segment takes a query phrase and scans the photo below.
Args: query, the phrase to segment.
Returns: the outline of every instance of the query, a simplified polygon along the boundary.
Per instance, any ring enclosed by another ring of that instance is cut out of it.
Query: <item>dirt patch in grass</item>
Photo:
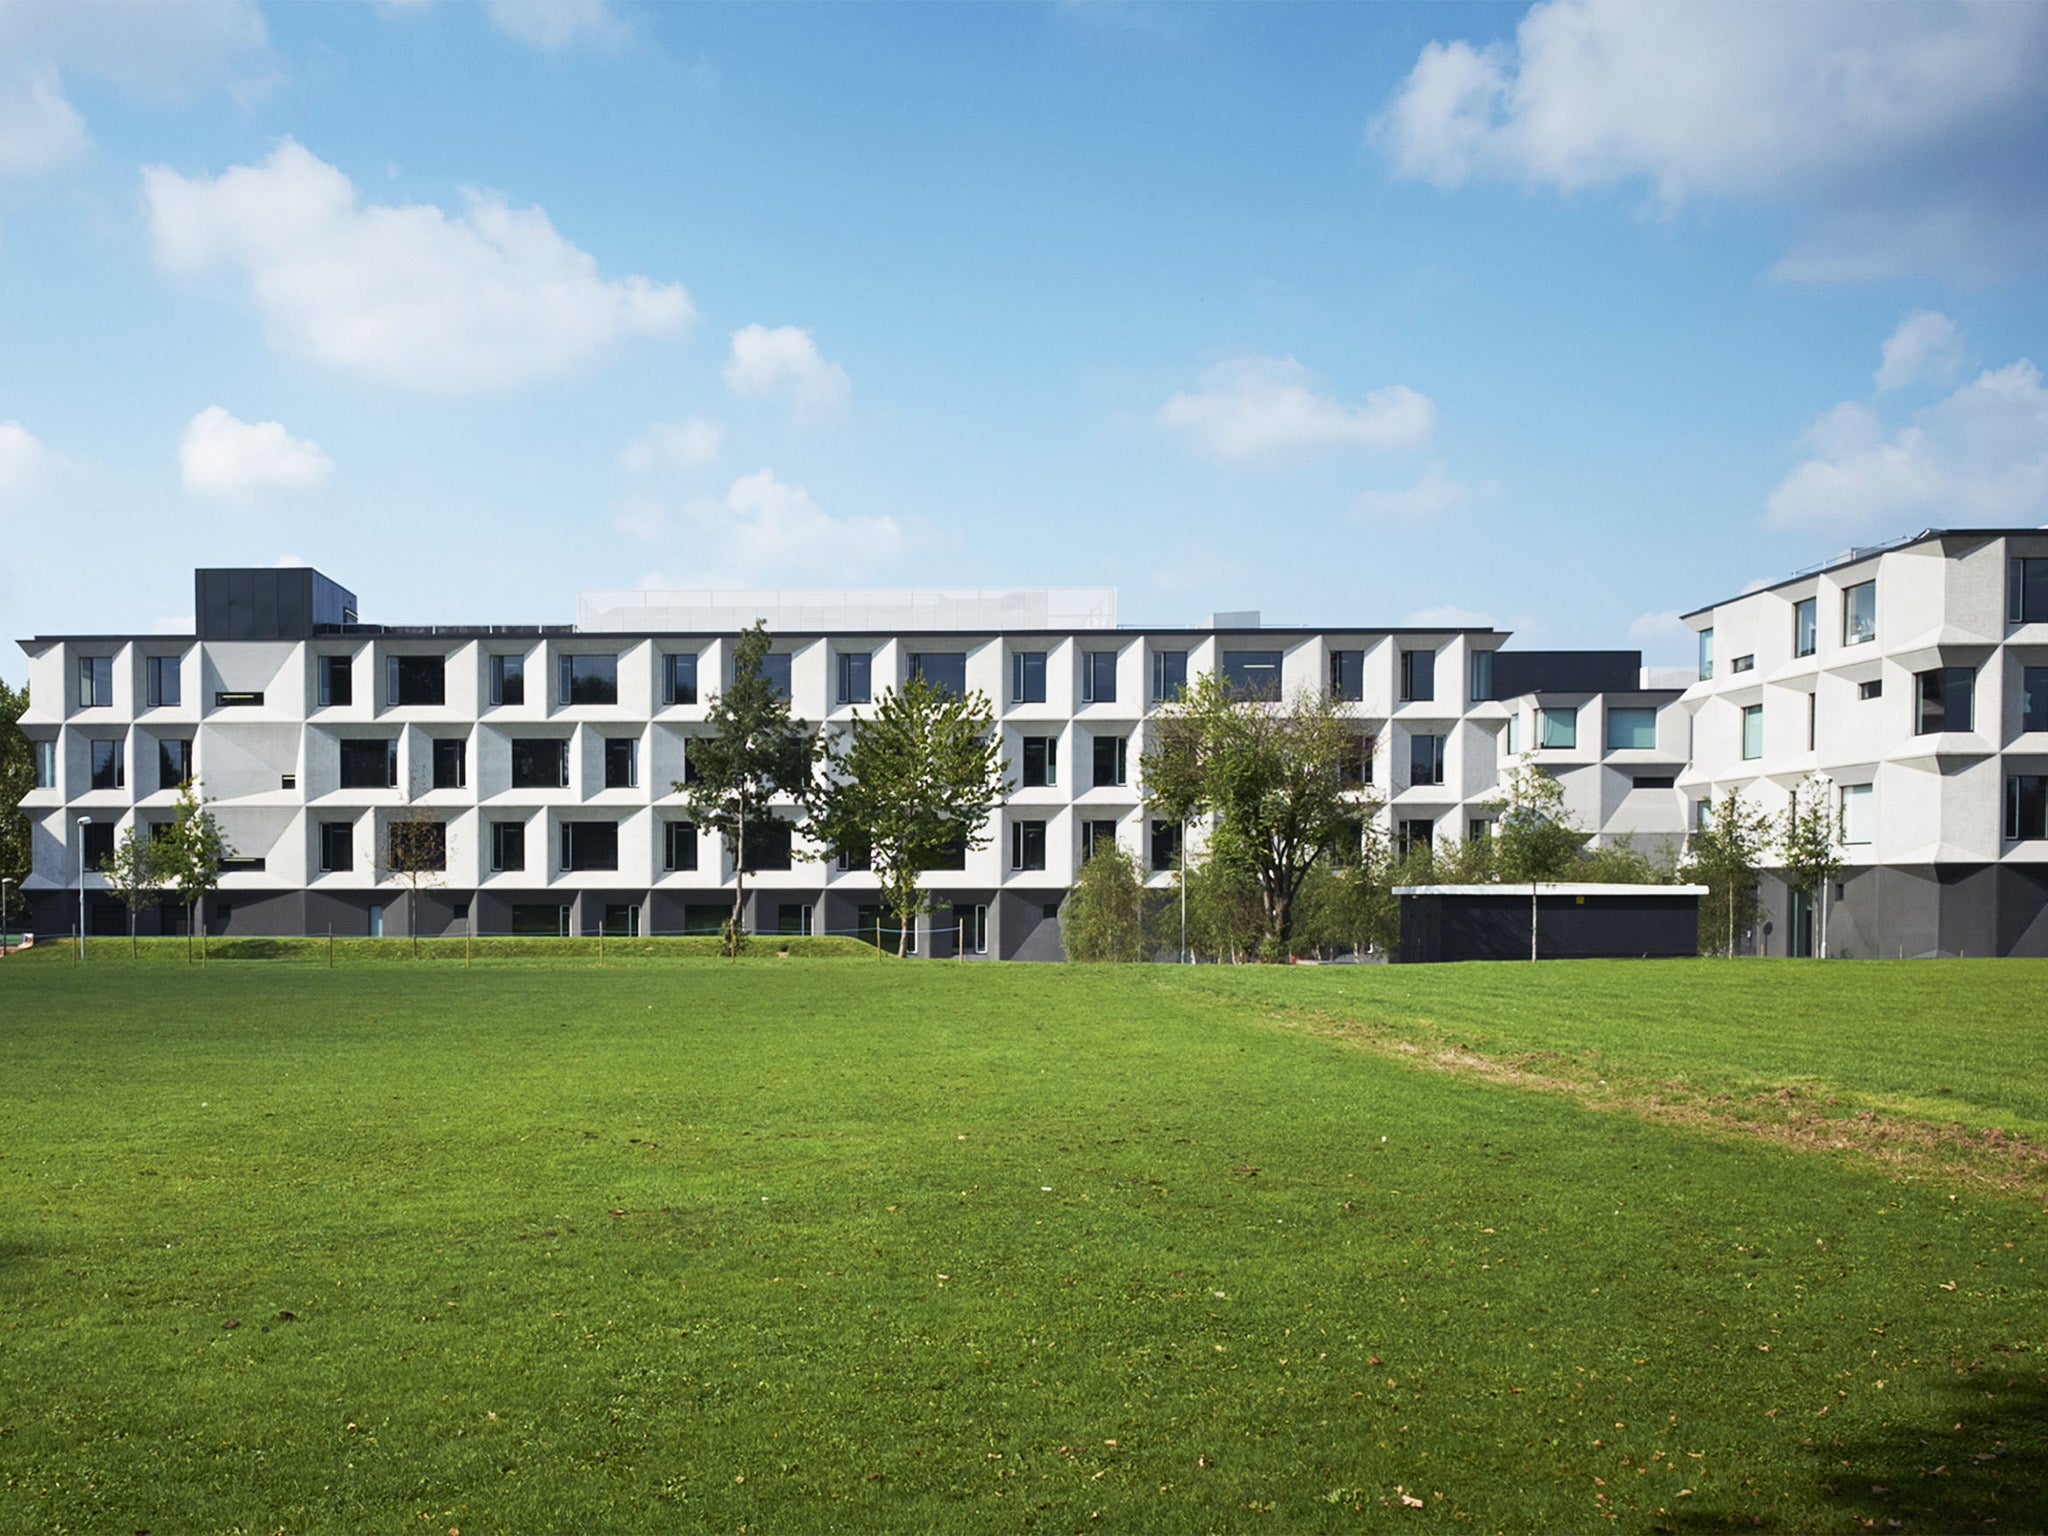
[[[1633,1074],[1592,1052],[1577,1057],[1554,1051],[1490,1052],[1464,1041],[1433,1037],[1426,1019],[1407,1029],[1316,1010],[1294,1010],[1268,1015],[1275,1024],[1308,1030],[1418,1067],[1479,1078],[1526,1090],[1569,1095],[1592,1107],[1731,1136],[1753,1137],[1804,1151],[1845,1155],[1867,1161],[1896,1176],[1941,1179],[2022,1194],[2048,1204],[2048,1146],[1998,1126],[1978,1127],[1934,1120],[1889,1106],[1875,1106],[1825,1084],[1784,1084],[1759,1090],[1754,1084],[1706,1083]]]

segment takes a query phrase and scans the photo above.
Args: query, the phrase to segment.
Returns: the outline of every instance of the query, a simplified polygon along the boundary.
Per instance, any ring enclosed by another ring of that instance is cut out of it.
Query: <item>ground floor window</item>
[[[2008,775],[2006,786],[2005,836],[2010,840],[2037,840],[2048,838],[2048,775],[2023,775]]]

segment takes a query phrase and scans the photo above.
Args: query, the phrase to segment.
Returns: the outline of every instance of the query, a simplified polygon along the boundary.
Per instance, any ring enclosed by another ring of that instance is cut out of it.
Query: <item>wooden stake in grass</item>
[[[334,964],[333,930],[330,923],[327,935],[327,969],[333,970]]]

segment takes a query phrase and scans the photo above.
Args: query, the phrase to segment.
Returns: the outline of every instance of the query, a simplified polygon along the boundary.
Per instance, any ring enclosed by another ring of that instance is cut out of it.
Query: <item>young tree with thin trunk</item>
[[[926,900],[921,877],[951,862],[960,852],[988,846],[992,813],[1008,789],[990,701],[978,692],[957,696],[918,677],[886,695],[827,749],[806,834],[832,854],[867,855],[886,905],[899,919],[899,956],[907,953],[909,933]]]
[[[1063,943],[1069,959],[1081,962],[1136,962],[1149,958],[1154,948],[1146,933],[1144,886],[1135,858],[1123,848],[1109,844],[1098,847],[1082,866],[1073,891],[1062,907],[1060,922]]]
[[[1263,956],[1275,960],[1286,957],[1293,921],[1293,905],[1307,874],[1360,817],[1359,771],[1363,742],[1346,706],[1325,694],[1305,692],[1283,701],[1238,697],[1215,674],[1198,678],[1179,701],[1162,708],[1142,764],[1146,803],[1155,813],[1184,823],[1197,816],[1210,817],[1209,860],[1249,878],[1259,893]]]
[[[805,805],[811,793],[818,752],[817,733],[792,716],[789,702],[762,673],[762,662],[772,648],[772,638],[759,621],[734,641],[731,680],[706,710],[711,733],[688,741],[690,775],[672,787],[686,799],[698,828],[718,832],[726,844],[735,877],[735,893],[726,935],[728,952],[736,956],[743,944],[745,877],[754,865],[746,843],[748,830],[768,817],[773,799],[780,794]]]
[[[202,794],[198,779],[187,779],[180,787],[170,828],[154,847],[159,876],[166,887],[176,889],[187,914],[188,961],[195,927],[198,933],[202,960],[207,952],[203,921],[203,899],[218,887],[224,862],[235,855]]]
[[[16,691],[0,680],[0,875],[17,887],[33,873],[29,822],[19,809],[21,799],[35,787],[34,748],[17,723],[29,703],[27,686]]]
[[[409,806],[402,819],[393,819],[387,825],[379,868],[381,875],[398,880],[407,890],[407,916],[413,959],[419,956],[417,904],[420,891],[441,886],[447,862],[447,824],[418,808]]]
[[[1744,802],[1739,792],[1732,791],[1713,804],[1707,821],[1689,836],[1680,869],[1685,878],[1709,887],[1700,907],[1701,951],[1734,957],[1738,935],[1754,924],[1760,913],[1758,890],[1763,859],[1771,846],[1772,830],[1768,815]]]
[[[131,944],[131,960],[139,955],[136,914],[155,897],[162,885],[159,869],[158,846],[140,826],[132,825],[117,842],[111,855],[100,862],[99,871],[111,890],[127,909]]]
[[[1776,847],[1782,875],[1789,890],[1807,895],[1819,928],[1814,952],[1820,959],[1828,956],[1828,889],[1842,871],[1840,815],[1835,802],[1833,781],[1824,774],[1815,774],[1806,779],[1792,795],[1778,828]]]

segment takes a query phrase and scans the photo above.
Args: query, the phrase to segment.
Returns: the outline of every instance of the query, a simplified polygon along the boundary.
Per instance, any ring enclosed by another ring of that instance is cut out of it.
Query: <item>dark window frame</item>
[[[598,707],[615,706],[618,701],[618,654],[614,652],[575,652],[562,655],[558,660],[560,702],[563,707],[582,706]]]
[[[1433,702],[1435,698],[1434,681],[1437,653],[1434,648],[1403,649],[1400,654],[1401,689],[1400,702]]]
[[[1330,697],[1341,702],[1362,702],[1364,695],[1363,663],[1365,654],[1364,650],[1332,649],[1329,654],[1329,679],[1328,690]]]
[[[1021,736],[1019,754],[1019,776],[1020,788],[1049,788],[1058,786],[1058,737],[1047,735]]]
[[[354,867],[354,837],[355,825],[353,821],[332,821],[324,820],[320,823],[319,872],[323,874],[352,872]]]
[[[525,871],[525,848],[526,822],[522,819],[495,819],[491,822],[490,873],[521,872]]]
[[[443,654],[400,653],[386,657],[386,696],[387,708],[444,707],[446,703],[446,681],[447,657]]]
[[[392,789],[397,785],[397,742],[395,737],[339,738],[337,742],[338,757],[337,786],[342,789]],[[361,771],[373,748],[380,748],[378,774],[373,778],[364,778]],[[356,749],[356,773],[351,775],[351,748]]]
[[[1046,703],[1048,653],[1044,651],[1018,651],[1011,652],[1011,704]]]
[[[492,707],[517,706],[524,704],[525,653],[493,653],[490,658],[490,703]]]

